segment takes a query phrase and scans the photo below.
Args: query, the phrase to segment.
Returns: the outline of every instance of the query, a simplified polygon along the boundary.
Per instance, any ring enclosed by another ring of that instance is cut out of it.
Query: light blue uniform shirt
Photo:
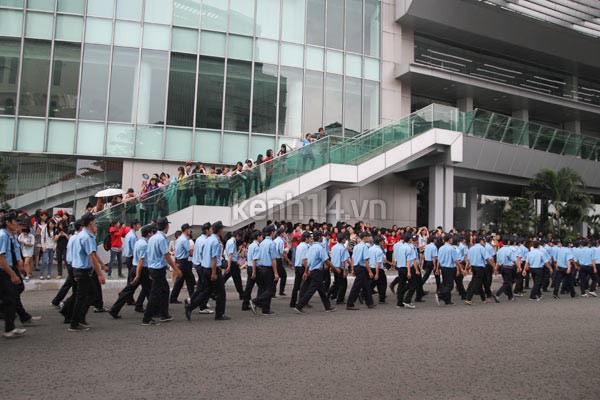
[[[190,246],[189,239],[185,234],[181,234],[179,238],[176,240],[175,247],[175,255],[176,259],[183,259],[187,260],[189,257]]]
[[[406,243],[402,242],[399,242],[394,245],[393,250],[393,258],[396,263],[396,268],[407,268],[407,262],[410,250],[410,246]]]
[[[225,255],[228,260],[228,258],[231,253],[232,257],[232,262],[237,262],[238,258],[238,252],[237,254],[238,249],[237,244],[235,237],[231,237],[226,243],[225,250]]]
[[[520,252],[522,260],[526,260],[526,258],[528,255],[530,251],[525,245],[521,244],[519,247]]]
[[[97,245],[96,241],[95,236],[90,233],[87,229],[83,229],[82,232],[77,235],[77,240],[74,241],[73,246],[73,257],[72,268],[79,269],[92,269],[92,264],[89,256],[97,251]]]
[[[575,261],[579,263],[579,261],[581,249],[580,247],[574,247],[570,250],[572,251],[573,259]]]
[[[568,261],[573,259],[573,256],[571,251],[568,247],[564,247],[558,248],[560,247],[556,246],[556,258],[557,266],[561,268],[568,268]]]
[[[436,245],[432,242],[425,246],[424,253],[424,261],[429,262],[433,261],[433,258],[438,256],[438,250]]]
[[[202,256],[203,246],[207,239],[206,235],[202,234],[201,236],[196,239],[193,252],[192,261],[193,265],[198,266],[202,265]]]
[[[497,264],[501,266],[508,266],[512,267],[514,263],[515,263],[517,258],[510,246],[505,246],[500,249],[499,250],[497,254]]]
[[[408,246],[410,251],[407,254],[407,261],[412,261],[418,259],[418,252],[417,247],[413,244],[409,244],[406,246]],[[411,268],[413,266],[412,262],[411,264]]]
[[[529,263],[530,268],[534,269],[538,269],[543,268],[546,258],[546,256],[542,250],[533,248],[529,253],[527,257],[527,263]]]
[[[595,260],[597,264],[600,263],[600,247],[596,247],[595,249],[594,256],[594,260]]]
[[[322,269],[324,262],[328,259],[328,255],[326,251],[323,246],[315,245],[317,246],[311,246],[308,251],[307,259],[309,266],[310,271]]]
[[[355,266],[361,266],[365,267],[365,260],[369,260],[368,248],[365,244],[364,242],[361,242],[355,246],[353,252],[353,262]]]
[[[445,243],[438,251],[438,260],[440,267],[449,268],[456,268],[455,260],[457,262],[458,253],[454,247],[448,243]]]
[[[136,233],[133,229],[130,229],[124,239],[123,250],[123,257],[132,257],[135,246],[136,243],[138,239]]]
[[[468,249],[468,248],[465,243],[460,243],[460,244],[456,246],[457,256],[457,260],[461,262],[465,260],[465,256],[467,255]]]
[[[368,250],[369,256],[369,260],[371,269],[372,268],[376,268],[376,264],[379,263],[379,269],[384,269],[384,262],[385,256],[383,251],[379,245],[374,245]]]
[[[551,257],[552,257],[555,262],[557,258],[558,248],[559,247],[555,245],[549,248],[549,253]]]
[[[551,260],[551,256],[547,248],[545,247],[539,247],[540,251],[544,254],[544,262],[550,262]]]
[[[169,253],[169,244],[166,236],[163,231],[159,231],[151,237],[148,241],[147,256],[148,268],[153,269],[161,269],[167,267],[167,262],[164,256]]]
[[[133,253],[133,265],[136,269],[140,259],[143,259],[142,267],[148,268],[147,252],[148,246],[148,239],[142,238],[136,242]]]
[[[594,251],[595,250],[590,247],[584,247],[580,249],[579,254],[579,264],[583,266],[591,266],[592,264],[592,260],[593,260],[595,256]]]
[[[479,242],[469,249],[467,254],[471,267],[484,267],[486,264],[485,249]]]
[[[283,257],[282,256],[285,246],[285,243],[283,239],[279,236],[272,241],[274,242],[277,255],[278,260],[279,259]]]
[[[489,259],[493,259],[495,252],[494,247],[490,244],[486,242],[485,246],[485,250],[484,255],[487,263],[488,258]]]
[[[11,236],[6,229],[0,229],[0,255],[4,255],[8,265],[13,266],[13,262],[11,254]]]
[[[325,238],[323,238],[321,242],[321,245],[327,252],[329,248],[329,240]]]
[[[296,248],[295,258],[294,263],[294,267],[302,267],[304,266],[302,262],[302,260],[307,258],[308,251],[310,246],[305,242],[300,242]]]
[[[258,260],[259,256],[259,245],[258,241],[254,240],[249,246],[247,252],[247,256],[248,268],[252,268],[253,266],[253,261]]]
[[[275,244],[271,238],[267,236],[259,245],[259,258],[257,262],[258,266],[267,267],[273,267],[272,260],[278,258]]]
[[[70,237],[67,244],[66,253],[66,263],[70,265],[72,264],[73,256],[72,251],[73,253],[73,244],[76,239],[78,232],[75,233],[75,234]]]
[[[19,261],[22,259],[21,254],[21,247],[18,240],[18,236],[16,235],[12,235],[11,238],[13,245],[15,253],[16,260]]]
[[[349,253],[342,243],[338,243],[333,246],[331,253],[331,262],[336,268],[347,269],[343,264],[348,262],[349,257]]]
[[[203,246],[202,253],[202,262],[201,264],[203,268],[210,269],[212,268],[212,261],[215,256],[216,258],[216,266],[219,267],[222,265],[222,254],[221,245],[219,239],[217,235],[213,233],[206,241]]]

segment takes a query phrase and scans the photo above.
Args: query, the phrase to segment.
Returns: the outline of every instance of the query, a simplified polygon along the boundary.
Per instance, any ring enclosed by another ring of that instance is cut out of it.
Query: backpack
[[[109,233],[105,238],[103,242],[103,247],[106,251],[110,251],[111,247],[111,234]]]

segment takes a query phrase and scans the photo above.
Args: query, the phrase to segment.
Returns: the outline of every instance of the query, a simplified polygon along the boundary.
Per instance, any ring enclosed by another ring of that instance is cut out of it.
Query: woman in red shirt
[[[108,264],[108,277],[111,278],[112,276],[112,263],[116,257],[118,273],[119,278],[124,278],[122,271],[122,239],[126,236],[130,229],[125,226],[121,227],[121,223],[117,220],[113,220],[110,226],[109,231],[111,247],[110,252],[110,260]]]

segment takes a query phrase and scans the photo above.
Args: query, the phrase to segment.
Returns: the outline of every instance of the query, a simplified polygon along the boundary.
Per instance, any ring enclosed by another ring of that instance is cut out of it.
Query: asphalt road
[[[600,399],[599,365],[600,299],[553,299],[547,296],[540,302],[531,302],[522,297],[514,303],[464,305],[437,307],[430,296],[414,310],[396,309],[394,303],[371,310],[324,312],[317,296],[312,301],[314,308],[299,316],[288,307],[289,297],[273,299],[275,317],[260,317],[241,311],[241,303],[229,289],[227,308],[231,321],[215,321],[211,316],[194,314],[191,322],[186,321],[181,304],[170,307],[175,321],[154,327],[140,327],[141,316],[128,307],[122,310],[123,320],[112,320],[108,314],[89,314],[88,321],[94,326],[89,332],[69,333],[57,312],[48,305],[55,291],[25,292],[24,304],[31,313],[44,316],[37,326],[29,328],[26,337],[0,341],[0,399],[195,399],[487,399]],[[105,303],[110,304],[116,297],[115,289],[104,292]]]

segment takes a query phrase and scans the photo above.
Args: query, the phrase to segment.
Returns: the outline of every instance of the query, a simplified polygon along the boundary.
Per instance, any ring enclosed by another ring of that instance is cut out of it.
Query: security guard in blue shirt
[[[305,276],[306,278],[310,277],[310,283],[307,289],[302,296],[295,308],[296,312],[302,314],[304,313],[303,309],[315,293],[318,292],[326,312],[330,312],[335,311],[335,307],[331,306],[324,283],[324,265],[332,266],[327,252],[323,246],[316,244],[309,248],[307,256],[307,260],[309,267],[305,272]],[[320,242],[322,235],[318,230],[314,235],[314,239],[316,243]]]
[[[21,282],[19,275],[13,269],[12,243],[10,231],[16,230],[18,226],[14,213],[5,213],[0,220],[0,309],[4,317],[5,327],[4,337],[11,338],[22,336],[26,333],[26,329],[16,328],[15,324],[18,295],[16,288]]]
[[[542,286],[543,272],[544,266],[551,271],[552,267],[548,261],[547,255],[539,248],[540,244],[538,241],[534,241],[532,250],[529,253],[526,260],[525,268],[522,273],[524,277],[530,270],[534,284],[531,291],[529,300],[540,300],[544,297],[541,291]]]
[[[437,259],[438,253],[438,249],[435,243],[435,237],[432,235],[427,238],[427,244],[424,249],[423,254],[423,259],[421,268],[423,271],[422,284],[425,284],[433,271],[438,269],[437,268],[438,263]],[[440,288],[440,280],[439,275],[434,274],[436,282],[436,288],[438,292]]]
[[[486,263],[484,269],[484,278],[483,285],[486,298],[492,298],[492,293],[491,288],[494,272],[496,268],[495,259],[494,261],[495,253],[495,249],[491,244],[493,240],[493,236],[489,236],[486,240],[485,247],[485,253]]]
[[[243,300],[244,289],[242,284],[241,273],[238,263],[238,245],[242,238],[242,233],[237,229],[227,241],[225,245],[225,271],[223,277],[224,285],[230,277],[232,278],[240,300]]]
[[[285,247],[285,231],[282,227],[276,230],[276,236],[273,242],[274,242],[278,256],[276,260],[277,262],[277,268],[278,274],[280,278],[279,287],[279,296],[286,296],[285,289],[287,278],[287,274],[286,270],[284,266],[284,259],[287,263],[291,264],[291,262],[288,258],[284,251]]]
[[[464,286],[464,278],[466,274],[466,261],[468,249],[465,236],[459,236],[456,240],[458,241],[457,245],[453,240],[455,250],[457,254],[457,259],[460,265],[457,269],[457,273],[455,276],[454,280],[456,287],[456,289],[462,300],[466,299],[466,290]]]
[[[355,279],[348,298],[346,310],[358,310],[359,308],[355,306],[355,302],[361,292],[364,294],[366,304],[370,309],[376,306],[373,302],[371,288],[368,281],[373,278],[373,274],[370,268],[370,263],[367,242],[368,244],[371,236],[369,232],[360,232],[360,241],[353,249],[352,260],[354,267],[354,271]]]
[[[101,270],[103,265],[96,252],[97,246],[95,234],[96,230],[95,218],[91,213],[87,213],[81,219],[83,229],[74,242],[72,251],[73,259],[72,264],[74,279],[77,283],[77,291],[72,313],[70,317],[70,326],[69,331],[73,332],[89,330],[89,326],[86,321],[86,315],[95,295],[96,287],[92,281],[92,275],[95,270],[100,284],[105,284],[105,279]]]
[[[186,304],[194,303],[195,304],[199,304],[199,314],[211,314],[215,313],[207,307],[208,303],[208,298],[203,305],[199,301],[202,294],[202,289],[204,284],[202,280],[203,274],[202,261],[204,245],[209,237],[212,235],[212,226],[208,221],[201,226],[202,234],[196,240],[194,246],[192,259],[192,263],[197,272],[198,278],[197,284],[194,292],[190,298],[185,300]]]
[[[119,312],[125,304],[127,300],[133,296],[137,288],[141,285],[144,293],[149,294],[151,285],[148,269],[147,256],[148,241],[156,231],[156,227],[150,225],[146,225],[141,230],[142,237],[136,241],[132,254],[132,265],[134,265],[132,278],[124,289],[120,293],[118,298],[109,311],[109,314],[115,319],[121,319]],[[143,302],[141,309],[136,306],[135,312],[144,313]],[[138,298],[143,298],[141,294]]]
[[[380,235],[373,238],[373,245],[369,249],[369,256],[371,271],[374,276],[371,282],[371,290],[377,288],[379,299],[379,304],[385,304],[386,302],[387,280],[385,272],[385,254],[381,246],[383,239]]]
[[[563,246],[562,242],[559,239],[554,248],[554,255],[556,263],[556,270],[553,282],[554,287],[553,296],[555,299],[559,299],[559,288],[566,277],[572,275],[574,271],[573,258],[571,250],[567,247]],[[563,290],[568,289],[572,298],[576,297],[575,288],[571,285],[565,287],[563,284]]]
[[[504,246],[500,248],[497,254],[497,266],[496,273],[499,269],[503,279],[503,284],[493,296],[496,303],[499,303],[499,297],[503,292],[507,295],[509,302],[514,300],[512,288],[514,281],[514,271],[517,260],[517,255],[512,247],[512,240],[509,236],[503,239]]]
[[[405,262],[405,264],[396,263],[396,267],[398,270],[400,279],[399,286],[397,293],[397,308],[415,309],[415,307],[412,303],[412,297],[416,291],[421,280],[421,277],[419,265],[419,260],[415,245],[417,242],[418,238],[407,233],[404,236],[404,245],[399,249],[398,259]]]
[[[587,239],[583,241],[583,246],[579,252],[579,262],[580,266],[579,275],[579,284],[581,292],[581,297],[588,297],[590,296],[597,297],[595,290],[597,283],[597,274],[596,255],[591,242]]]
[[[154,315],[159,315],[159,322],[169,322],[174,318],[168,313],[169,301],[169,285],[166,278],[166,268],[168,264],[171,267],[176,277],[182,277],[181,272],[170,254],[168,240],[166,236],[169,230],[169,222],[167,218],[162,217],[158,219],[156,224],[157,232],[148,240],[147,259],[150,277],[152,281],[148,303],[144,315],[142,323],[143,326],[151,326],[160,324],[153,319]]]
[[[438,306],[442,300],[447,305],[454,305],[451,299],[451,295],[455,280],[456,275],[462,273],[460,262],[458,258],[458,253],[452,244],[453,238],[450,236],[444,236],[444,244],[438,251],[438,258],[439,268],[436,273],[442,276],[442,285],[440,291],[436,294],[435,299]]]
[[[263,233],[258,230],[253,230],[251,238],[253,241],[248,247],[246,254],[247,264],[247,278],[246,287],[243,296],[242,311],[252,310],[251,309],[249,304],[252,297],[252,291],[256,283],[257,275],[257,261],[259,257],[259,246],[263,239]]]
[[[133,219],[130,223],[130,228],[128,232],[125,236],[123,240],[123,248],[122,255],[124,259],[125,265],[128,271],[127,280],[128,284],[135,276],[135,272],[136,268],[134,267],[132,262],[133,258],[133,250],[138,239],[137,234],[140,228],[140,224],[137,219]],[[134,299],[131,297],[128,299],[128,303],[133,304]],[[143,304],[143,299],[138,298],[138,302]]]
[[[528,282],[529,274],[525,277],[523,277],[522,271],[527,257],[529,253],[529,243],[526,239],[521,237],[518,240],[519,245],[518,246],[521,259],[521,265],[517,267],[516,280],[515,287],[513,293],[514,297],[523,297],[524,283],[525,283],[526,289],[529,288]]]
[[[313,239],[312,233],[308,231],[302,232],[301,241],[296,248],[294,260],[294,271],[295,275],[293,288],[291,296],[290,305],[291,309],[296,307],[298,297],[302,297],[302,294],[307,290],[307,282],[304,278],[305,273],[308,268],[308,262],[307,255]]]
[[[277,254],[276,247],[273,241],[275,234],[273,226],[269,225],[263,229],[264,238],[259,247],[259,258],[257,261],[258,266],[257,271],[257,283],[259,287],[259,293],[257,297],[250,301],[250,307],[256,315],[256,306],[262,309],[261,315],[266,316],[271,316],[277,314],[271,310],[271,300],[276,292],[276,285],[279,278],[279,274],[277,268]]]
[[[486,241],[484,237],[479,237],[476,244],[470,248],[467,254],[468,262],[468,266],[471,270],[472,276],[471,281],[468,286],[466,296],[465,303],[468,305],[473,305],[472,299],[474,294],[478,293],[484,303],[487,301],[483,286],[485,278],[485,269],[487,263],[493,264],[493,259],[487,259],[486,256],[487,256],[485,247]]]
[[[194,255],[190,243],[191,227],[188,223],[184,223],[181,227],[181,234],[175,244],[175,255],[176,261],[182,274],[181,278],[177,278],[173,286],[170,296],[170,304],[181,304],[181,301],[177,300],[184,283],[186,284],[189,297],[192,297],[196,283],[192,268],[192,263],[188,258]]]
[[[337,235],[337,244],[332,247],[331,254],[331,263],[334,268],[334,282],[329,291],[329,297],[331,300],[336,299],[336,304],[344,304],[345,295],[347,290],[347,277],[349,268],[353,270],[352,261],[349,255],[349,253],[345,245],[347,241],[347,236],[344,232]]]
[[[215,295],[216,304],[215,313],[215,320],[223,321],[231,319],[225,315],[226,299],[226,293],[221,269],[223,252],[220,238],[223,233],[223,225],[220,220],[212,224],[212,235],[205,241],[202,251],[202,289],[200,295],[196,298],[191,299],[189,303],[186,300],[185,307],[185,317],[190,320],[193,309],[199,306],[207,303],[211,294]]]
[[[74,280],[73,281],[72,260],[72,252],[73,242],[76,236],[82,229],[81,222],[78,220],[74,222],[74,231],[70,232],[70,236],[67,245],[65,257],[66,259],[66,266],[68,275],[63,284],[59,290],[57,294],[51,302],[52,305],[59,310],[61,310],[61,306],[60,304],[65,298],[71,288],[73,288]],[[70,295],[70,305],[74,304],[74,297]],[[68,302],[63,303],[63,307]]]

